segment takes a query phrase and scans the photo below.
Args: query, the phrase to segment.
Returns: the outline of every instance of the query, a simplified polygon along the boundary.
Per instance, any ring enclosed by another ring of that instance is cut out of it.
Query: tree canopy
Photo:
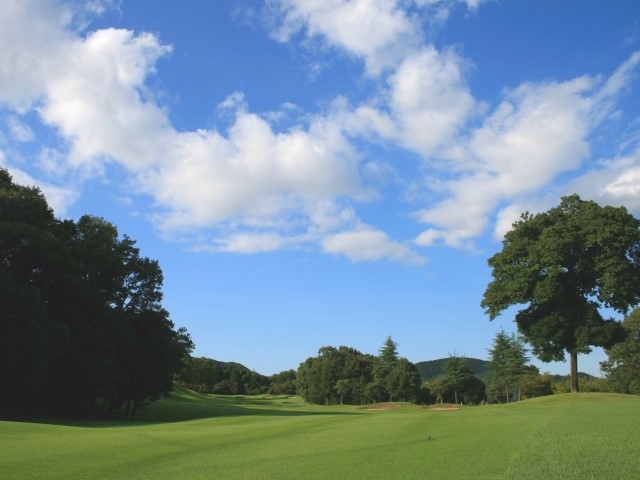
[[[0,408],[7,410],[21,409],[58,411],[63,410],[76,414],[95,412],[97,399],[102,399],[102,412],[106,414],[121,406],[125,408],[124,416],[133,416],[138,405],[148,399],[155,399],[170,390],[173,377],[182,367],[182,358],[193,349],[193,343],[186,329],[176,329],[161,303],[163,275],[157,261],[142,257],[133,240],[126,236],[120,237],[115,226],[103,218],[85,215],[76,222],[56,219],[39,189],[14,184],[8,172],[0,168],[0,322],[0,375],[9,395],[0,396]]]
[[[513,399],[516,390],[519,386],[519,380],[524,374],[538,373],[537,368],[526,364],[529,359],[526,353],[526,348],[520,338],[514,334],[509,335],[504,330],[500,330],[494,339],[491,350],[489,348],[491,371],[489,386],[490,400],[496,401],[500,401],[504,398],[507,403]]]
[[[297,391],[307,402],[321,404],[339,403],[356,404],[371,402],[398,400],[414,401],[418,395],[421,383],[420,375],[415,366],[405,358],[398,357],[396,343],[388,336],[377,357],[362,353],[350,347],[343,346],[337,347],[325,346],[319,349],[318,356],[309,358],[299,366],[296,378]]]
[[[601,368],[606,375],[610,389],[619,393],[640,394],[640,309],[636,308],[628,315],[623,319],[623,326],[627,333],[626,339],[606,351],[608,355],[608,359],[601,363]]]
[[[511,306],[522,306],[515,316],[518,329],[532,348],[532,353],[543,361],[563,361],[567,353],[571,361],[572,391],[579,391],[577,361],[578,354],[590,352],[592,346],[610,347],[625,337],[619,321],[604,317],[601,311],[606,308],[623,314],[640,301],[640,222],[623,207],[601,206],[592,201],[583,201],[576,195],[562,198],[559,206],[535,215],[525,212],[504,237],[502,251],[489,258],[493,279],[486,289],[481,305],[492,320]]]

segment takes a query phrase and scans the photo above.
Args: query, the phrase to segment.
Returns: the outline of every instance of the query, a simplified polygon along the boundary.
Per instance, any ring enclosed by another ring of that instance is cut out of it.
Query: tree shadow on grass
[[[244,396],[223,396],[205,395],[190,391],[182,390],[171,394],[169,398],[159,400],[140,407],[134,420],[119,420],[116,413],[112,420],[30,415],[0,416],[0,420],[74,427],[97,428],[151,425],[215,418],[245,416],[275,416],[288,417],[354,415],[363,415],[362,411],[339,406],[325,407],[309,405],[294,397]]]

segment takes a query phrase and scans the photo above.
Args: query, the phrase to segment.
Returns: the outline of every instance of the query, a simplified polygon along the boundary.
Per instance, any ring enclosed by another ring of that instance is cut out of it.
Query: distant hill
[[[239,363],[235,362],[225,362],[211,359],[216,366],[219,367],[222,372],[225,376],[229,374],[232,368],[234,367],[242,374],[250,374],[254,371],[243,365]],[[266,376],[255,372],[257,376],[258,375],[266,378]]]
[[[423,381],[430,381],[444,375],[444,366],[449,359],[449,357],[439,359],[419,362],[415,364],[420,374]],[[486,383],[490,372],[489,367],[490,363],[489,361],[473,358],[466,358],[467,362],[467,366],[474,374],[477,377]]]

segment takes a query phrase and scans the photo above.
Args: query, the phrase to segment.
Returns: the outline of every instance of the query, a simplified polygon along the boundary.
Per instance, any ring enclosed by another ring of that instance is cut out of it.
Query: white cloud
[[[49,176],[58,177],[62,177],[66,172],[65,166],[67,159],[67,155],[59,150],[46,147],[41,149],[38,156],[38,167]]]
[[[389,80],[390,92],[390,103],[397,125],[397,134],[402,144],[427,158],[435,152],[437,148],[449,142],[472,113],[475,102],[465,84],[462,73],[463,60],[452,51],[439,52],[432,46],[428,46],[405,58]]]
[[[590,199],[602,204],[618,206],[623,205],[636,215],[640,215],[640,148],[630,153],[600,162],[595,168],[575,178],[566,186],[564,194],[577,193],[584,199]]]
[[[146,90],[145,81],[154,73],[156,60],[172,51],[153,35],[114,29],[96,30],[82,38],[69,32],[67,23],[59,22],[42,30],[51,34],[45,42],[56,52],[59,63],[55,69],[38,63],[38,51],[27,44],[21,51],[39,68],[42,76],[30,96],[38,99],[37,108],[44,123],[56,128],[70,146],[65,166],[57,149],[44,149],[40,157],[40,168],[52,175],[54,169],[81,168],[90,173],[98,171],[104,162],[115,162],[124,167],[143,191],[152,197],[162,212],[156,216],[167,235],[176,230],[189,231],[214,227],[221,229],[220,239],[212,242],[219,249],[229,251],[261,251],[279,248],[296,235],[305,235],[309,241],[315,241],[326,226],[318,215],[317,204],[332,204],[335,199],[357,196],[361,189],[357,155],[337,124],[320,115],[284,132],[277,132],[263,117],[249,112],[241,93],[232,94],[218,107],[231,117],[231,125],[224,134],[213,129],[179,133],[171,124],[166,112]],[[16,17],[27,31],[31,16],[23,12]],[[9,71],[12,63],[19,63],[22,58],[11,58],[6,63]],[[343,228],[343,224],[334,220],[334,229]],[[36,3],[28,3],[24,10],[36,8]]]
[[[601,105],[594,100],[598,93],[594,80],[582,77],[570,81],[539,84],[524,84],[514,90],[505,92],[504,99],[476,130],[449,151],[450,167],[454,177],[442,185],[449,193],[449,198],[420,212],[419,219],[433,227],[417,239],[420,244],[426,246],[440,241],[451,246],[461,245],[482,233],[489,223],[489,216],[500,203],[538,190],[550,184],[560,173],[577,169],[590,153],[588,137],[594,125],[593,117]]]
[[[640,192],[640,168],[637,164],[634,168],[631,168],[619,174],[615,179],[604,186],[601,193],[614,197],[627,197],[625,196],[636,197]]]
[[[390,239],[388,235],[383,232],[371,228],[367,226],[362,226],[352,231],[347,231],[329,235],[322,240],[324,252],[343,255],[354,261],[376,261],[385,259],[413,265],[421,265],[425,263],[425,259],[414,252],[406,246]]]
[[[423,35],[420,22],[425,20],[433,25],[443,23],[447,18],[451,9],[457,4],[465,4],[470,11],[475,11],[484,0],[415,0],[411,1],[395,0],[271,0],[267,2],[275,12],[277,27],[273,34],[274,38],[281,42],[290,41],[298,32],[303,31],[308,38],[321,38],[330,46],[340,48],[348,53],[364,60],[367,73],[375,75],[394,67],[414,50],[420,49],[423,42]],[[420,16],[409,12],[416,7],[422,10]]]
[[[33,130],[29,126],[29,125],[21,121],[17,116],[11,115],[5,119],[5,124],[8,130],[11,139],[15,140],[19,142],[31,142],[35,138]]]
[[[560,197],[576,193],[584,200],[592,200],[602,205],[625,206],[633,215],[640,216],[640,149],[629,154],[617,157],[613,159],[597,162],[591,169],[560,186],[541,196],[535,192],[521,197],[497,211],[494,232],[494,238],[501,240],[506,232],[510,230],[514,221],[518,220],[522,212],[538,213],[549,209],[557,205]]]
[[[384,69],[394,66],[397,60],[403,57],[407,49],[420,45],[421,33],[417,24],[401,9],[401,2],[394,0],[272,0],[271,4],[276,10],[281,22],[273,36],[280,41],[289,41],[299,30],[304,30],[308,38],[321,37],[331,46],[338,47],[353,55],[364,59],[367,71],[372,74],[378,74]]]
[[[463,78],[467,63],[452,50],[441,52],[430,45],[414,51],[399,61],[398,67],[386,79],[386,85],[375,98],[366,103],[353,107],[343,98],[336,99],[332,105],[332,118],[341,125],[351,136],[362,136],[389,141],[418,154],[425,160],[430,161],[433,155],[453,141],[471,117],[477,113],[478,107]]]
[[[143,184],[146,191],[154,196],[167,211],[162,223],[165,229],[205,227],[221,222],[239,221],[252,225],[278,222],[281,216],[296,212],[309,216],[308,204],[341,196],[350,196],[357,192],[359,185],[356,159],[349,145],[335,126],[320,119],[314,120],[307,130],[298,129],[276,134],[264,119],[240,109],[226,137],[214,131],[189,132],[176,134],[175,141],[162,163],[144,173]]]
[[[99,160],[103,156],[113,158],[133,169],[149,166],[163,156],[173,132],[165,112],[152,101],[144,99],[141,94],[146,77],[152,73],[155,61],[170,51],[169,47],[161,45],[152,34],[135,35],[127,30],[106,29],[94,32],[85,38],[67,45],[67,65],[63,71],[49,77],[45,90],[46,96],[40,109],[41,116],[45,122],[58,128],[63,136],[71,140],[71,161],[76,164]]]
[[[4,46],[0,51],[0,106],[4,103],[21,112],[27,111],[44,93],[46,84],[52,73],[56,71],[62,58],[60,46],[72,41],[74,34],[67,29],[72,19],[70,11],[56,3],[44,0],[5,0],[0,11],[0,44]]]
[[[276,36],[283,42],[306,35],[364,61],[368,84],[378,87],[365,102],[351,105],[348,98],[336,98],[326,111],[311,116],[295,105],[284,103],[281,111],[259,115],[250,111],[242,92],[233,93],[217,107],[229,125],[224,131],[213,128],[181,132],[170,121],[169,114],[147,86],[158,61],[173,51],[155,35],[120,29],[104,29],[79,34],[71,7],[48,0],[9,0],[0,12],[0,42],[13,48],[0,49],[0,108],[6,111],[6,142],[27,142],[34,138],[33,115],[38,115],[43,125],[59,134],[58,144],[41,147],[35,164],[48,178],[63,179],[66,172],[99,175],[106,163],[114,163],[128,175],[127,183],[153,199],[158,225],[166,235],[215,230],[210,241],[201,243],[205,249],[240,252],[270,251],[308,243],[356,261],[385,259],[417,265],[425,262],[410,247],[358,219],[356,204],[379,198],[389,182],[411,184],[413,201],[425,202],[414,217],[426,227],[413,243],[422,247],[440,243],[455,247],[472,248],[474,238],[493,226],[499,235],[513,219],[514,211],[551,185],[560,174],[576,174],[591,154],[589,140],[596,127],[613,116],[621,92],[628,88],[640,62],[640,52],[633,55],[605,80],[589,77],[522,85],[506,91],[492,109],[478,104],[465,80],[471,63],[452,49],[439,50],[424,42],[421,24],[425,15],[445,15],[458,4],[475,11],[482,0],[272,0],[270,4],[281,19]],[[639,204],[640,163],[637,152],[600,165],[597,171],[583,173],[573,184],[576,189],[604,199]],[[383,145],[414,161],[423,178],[401,178],[402,170],[392,158],[366,156],[370,144]],[[77,197],[76,190],[44,184],[61,211]],[[99,0],[83,5],[83,13],[117,7],[117,2]],[[276,129],[284,117],[289,129]]]
[[[268,252],[277,250],[283,247],[285,241],[281,236],[272,233],[262,234],[257,234],[241,233],[222,239],[218,242],[218,251],[226,252],[243,253],[247,254],[251,253]]]

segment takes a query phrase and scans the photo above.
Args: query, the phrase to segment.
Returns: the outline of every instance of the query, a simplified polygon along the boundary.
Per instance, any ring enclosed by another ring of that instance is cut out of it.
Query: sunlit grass
[[[403,479],[598,478],[635,479],[640,469],[640,457],[636,454],[640,439],[640,398],[605,394],[560,395],[508,405],[471,407],[448,411],[435,411],[407,404],[388,410],[371,410],[349,406],[311,406],[294,397],[217,397],[181,390],[167,400],[162,400],[140,412],[139,421],[128,423],[66,425],[20,422],[0,422],[0,478],[23,479],[198,479],[205,478],[228,479],[337,479]]]

